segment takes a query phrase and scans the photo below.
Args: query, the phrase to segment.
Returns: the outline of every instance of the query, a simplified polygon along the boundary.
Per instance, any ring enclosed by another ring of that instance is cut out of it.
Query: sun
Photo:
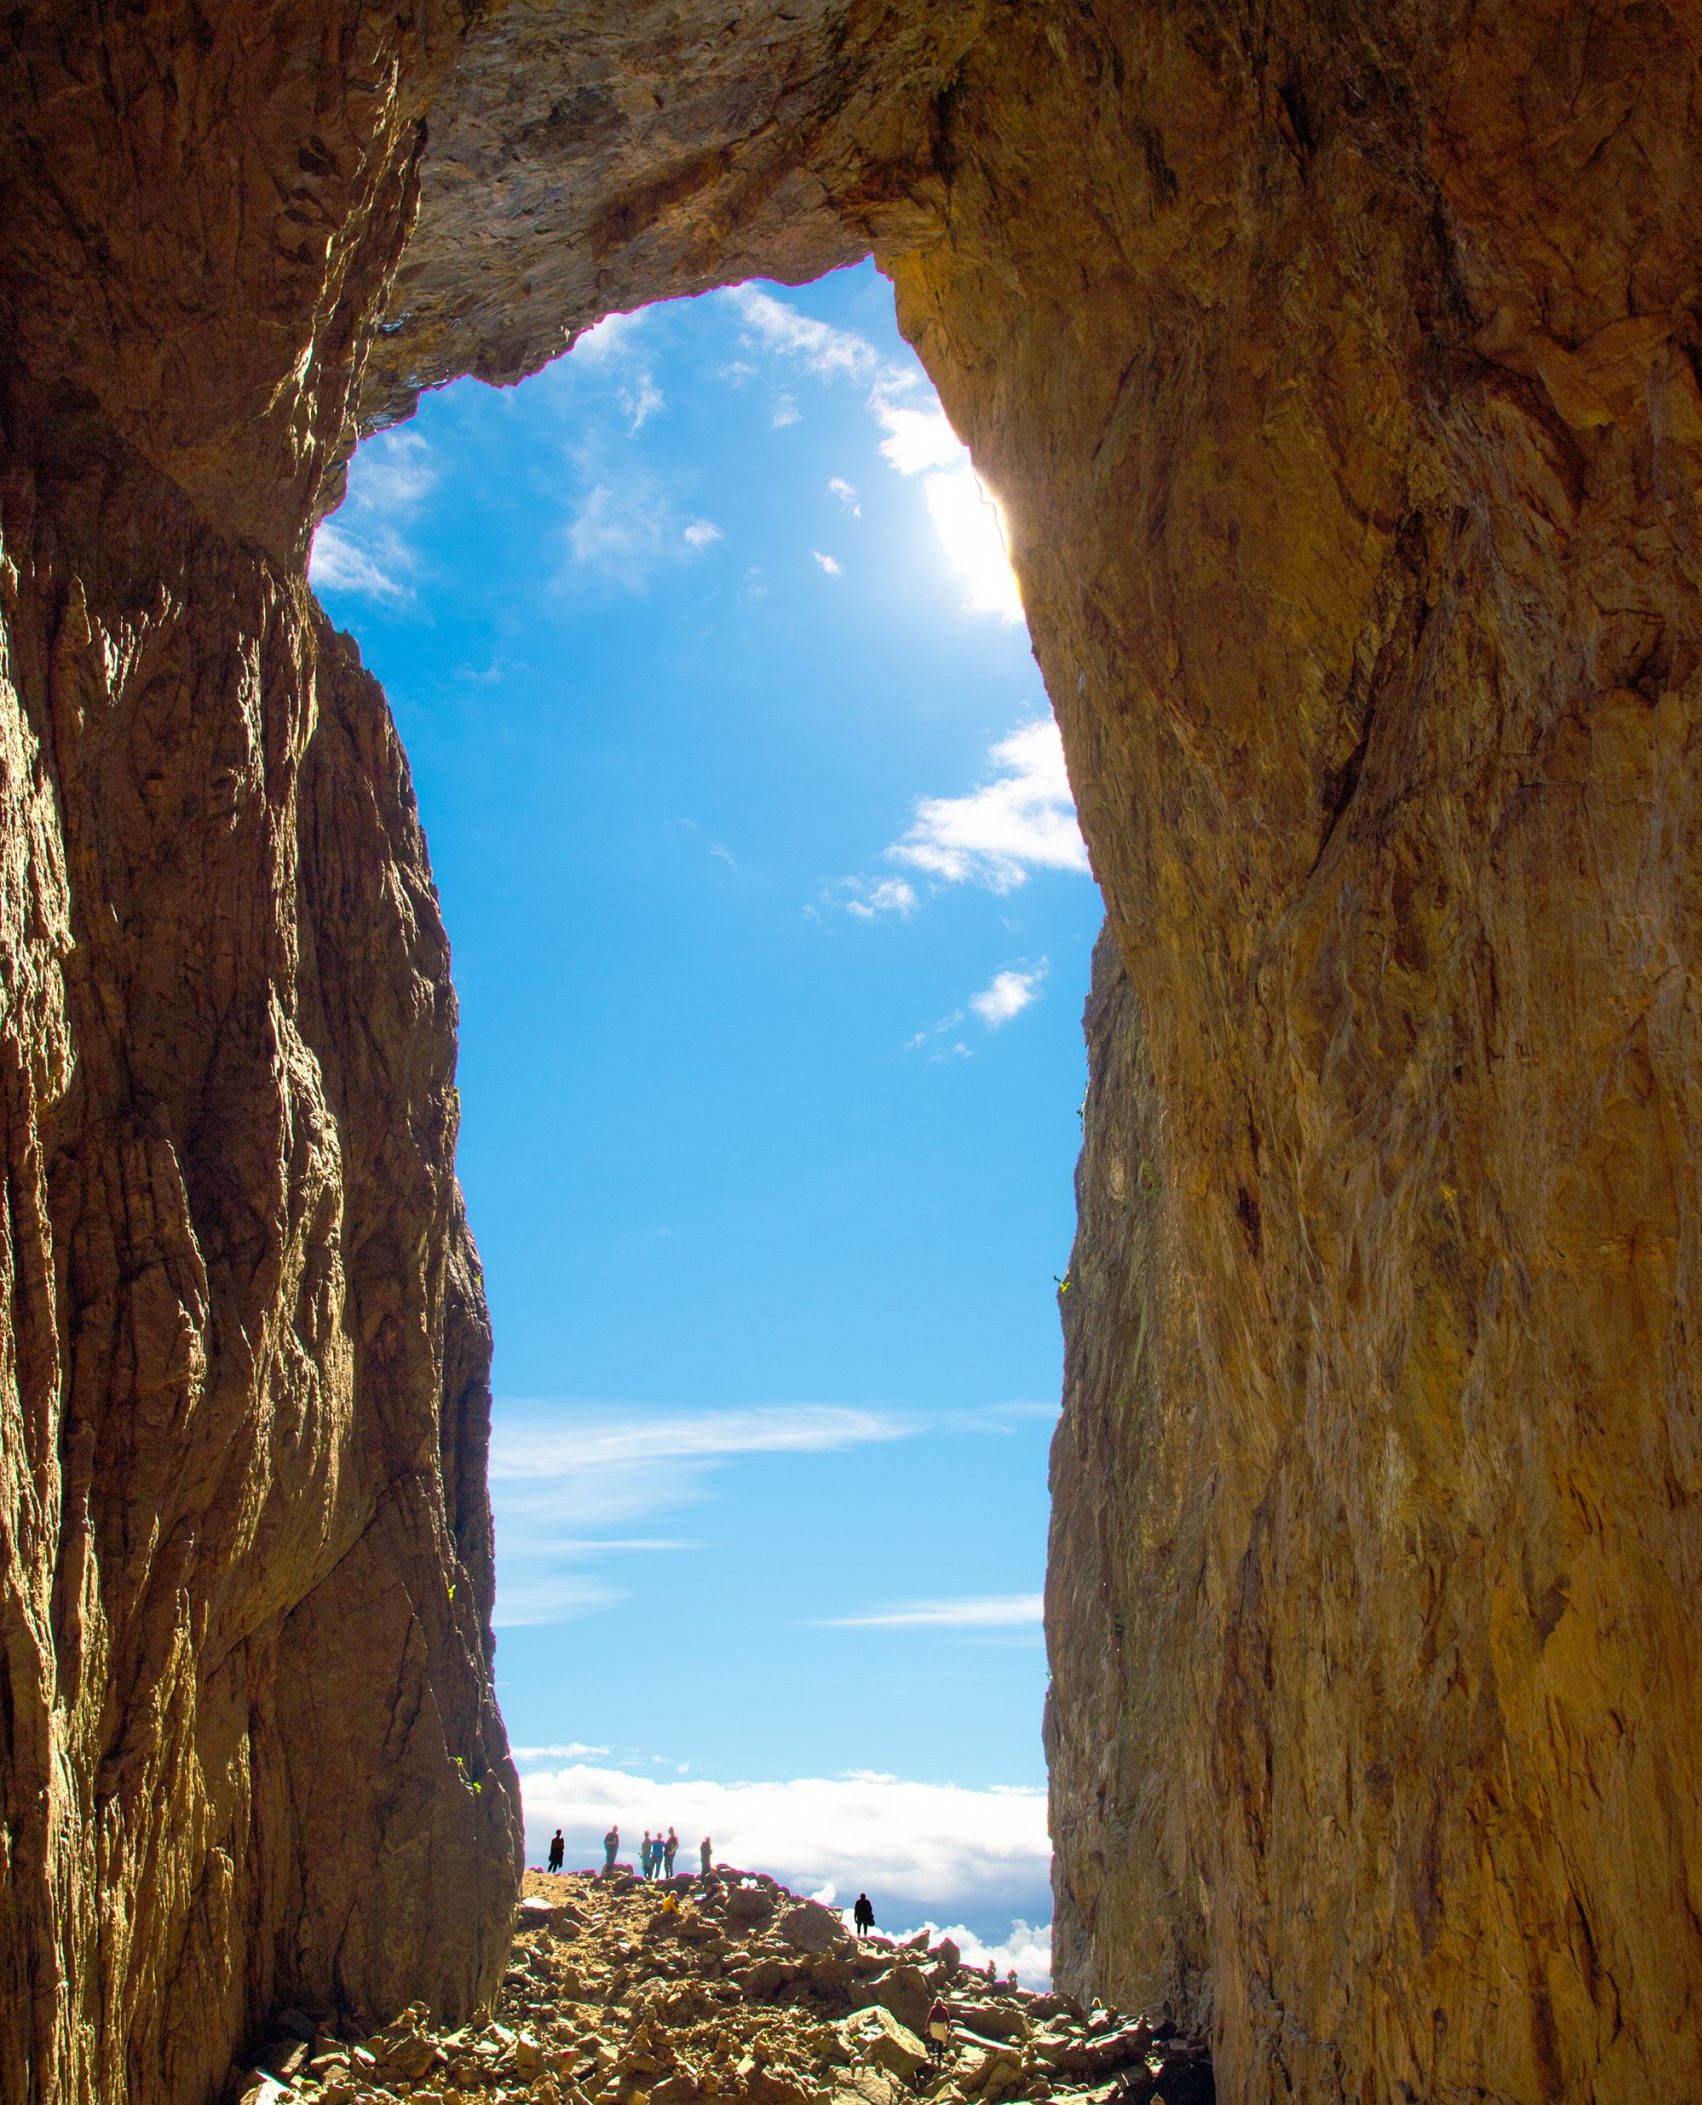
[[[925,480],[926,501],[932,523],[948,559],[966,587],[968,608],[977,613],[995,614],[1012,623],[1025,618],[1019,588],[1009,560],[1006,528],[1003,510],[965,458],[960,464],[928,473]]]

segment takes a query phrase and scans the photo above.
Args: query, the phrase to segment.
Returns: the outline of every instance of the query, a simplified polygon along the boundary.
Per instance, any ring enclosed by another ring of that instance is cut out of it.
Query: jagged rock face
[[[1029,608],[1132,993],[1105,1034],[1080,1246],[1050,1603],[1061,1941],[1070,1979],[1212,2015],[1228,2096],[1602,2098],[1702,2095],[1699,1774],[1696,1351],[1697,533],[1696,14],[1542,8],[1273,10],[1256,45],[1188,10],[1140,10],[972,54],[960,79],[952,238],[896,269],[903,315],[1014,518]],[[1021,125],[1007,110],[1012,77],[1031,82]]]
[[[5,1372],[5,2084],[80,2099],[125,2069],[135,2098],[185,2098],[269,1995],[467,1998],[493,1965],[513,1834],[487,1672],[478,1295],[452,1188],[445,960],[381,705],[308,609],[299,562],[353,432],[462,368],[513,376],[601,312],[760,270],[797,276],[875,246],[945,403],[1010,512],[1025,595],[1123,969],[1101,959],[1049,1608],[1061,1960],[1068,1982],[1212,2026],[1229,2098],[1702,2096],[1696,1365],[1697,493],[1702,476],[1694,5],[1210,4],[703,7],[257,5],[233,15],[147,4],[13,9],[0,163],[0,332],[7,347],[4,1005],[10,1334]],[[471,1795],[452,1758],[475,1739],[491,1776]],[[405,1719],[404,1788],[380,1792]]]
[[[489,1343],[478,1270],[454,1183],[454,1012],[446,947],[405,769],[382,696],[294,578],[216,533],[100,419],[13,391],[1,499],[7,871],[4,906],[7,1211],[3,1462],[5,1687],[0,1772],[5,1828],[0,2093],[16,2099],[200,2099],[223,2077],[233,2043],[274,1999],[379,2016],[416,1991],[463,2009],[488,1992],[509,1916],[518,1843],[516,1791],[490,1681],[492,1568],[484,1474]]]

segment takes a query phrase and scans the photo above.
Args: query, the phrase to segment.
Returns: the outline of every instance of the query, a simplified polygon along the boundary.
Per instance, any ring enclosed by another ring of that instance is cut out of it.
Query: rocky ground
[[[425,2105],[706,2105],[901,2105],[911,2097],[946,2105],[1014,2105],[1018,2099],[1072,2105],[1210,2105],[1215,2093],[1205,2051],[1177,2038],[1170,2027],[994,1982],[964,1965],[952,1942],[852,1940],[838,1914],[760,1875],[724,1872],[708,1881],[527,1875],[510,1964],[494,2011],[454,2030],[435,2028],[418,2009],[368,2038],[344,2038],[297,2012],[280,2012],[274,2038],[233,2077],[230,2098],[250,2105],[381,2105],[404,2098]],[[926,2013],[937,1994],[952,2012],[951,2043],[932,2055],[924,2041]]]

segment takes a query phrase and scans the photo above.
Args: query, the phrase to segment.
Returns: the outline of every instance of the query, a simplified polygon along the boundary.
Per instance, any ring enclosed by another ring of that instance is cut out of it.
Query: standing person
[[[641,1875],[646,1879],[651,1878],[653,1868],[652,1857],[652,1842],[649,1830],[644,1830],[640,1858]]]
[[[866,1892],[860,1892],[853,1910],[853,1915],[857,1933],[860,1937],[865,1936],[873,1929],[875,1921],[874,1911]]]
[[[554,1834],[549,1847],[548,1858],[548,1868],[551,1873],[560,1873],[564,1863],[565,1846],[563,1831],[558,1827]]]
[[[613,1876],[620,1843],[619,1825],[614,1823],[604,1836],[605,1859],[604,1876]]]
[[[679,1840],[676,1830],[670,1825],[663,1848],[665,1876],[671,1879],[674,1875],[676,1858],[679,1847]]]
[[[705,1878],[709,1877],[711,1872],[712,1852],[712,1839],[707,1835],[702,1838],[700,1846],[701,1875]]]
[[[951,2025],[949,2009],[942,1998],[936,1996],[928,2012],[926,2023],[926,2033],[929,2052],[933,2055],[943,2055],[950,2045]]]

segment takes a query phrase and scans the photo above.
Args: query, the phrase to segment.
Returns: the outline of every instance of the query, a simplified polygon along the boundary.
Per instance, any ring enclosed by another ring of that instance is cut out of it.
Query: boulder
[[[759,1886],[742,1885],[732,1889],[726,1896],[725,1909],[727,1920],[734,1925],[749,1927],[767,1923],[774,1911],[773,1895]]]
[[[849,1935],[840,1916],[834,1911],[814,1901],[804,1900],[784,1909],[774,1921],[775,1934],[793,1950],[812,1957],[849,1942]]]
[[[1009,2094],[1021,2086],[1023,2079],[1022,2057],[1007,2048],[991,2045],[982,2049],[960,2072],[958,2082],[966,2097],[974,2097],[987,2101]]]
[[[918,2035],[887,2008],[876,2004],[842,2021],[841,2032],[856,2056],[907,2083],[928,2061],[927,2051]]]
[[[934,1955],[941,1964],[949,1970],[954,1970],[961,1965],[961,1949],[951,1937],[943,1937],[934,1948]]]
[[[961,2000],[954,2004],[954,2015],[976,2032],[997,2041],[1009,2041],[1025,2037],[1030,2029],[1026,2014],[1013,2003],[1002,2001],[975,2001]]]
[[[934,1998],[932,1985],[918,1966],[907,1964],[891,1967],[871,1984],[875,2000],[913,2031],[921,2031]]]

